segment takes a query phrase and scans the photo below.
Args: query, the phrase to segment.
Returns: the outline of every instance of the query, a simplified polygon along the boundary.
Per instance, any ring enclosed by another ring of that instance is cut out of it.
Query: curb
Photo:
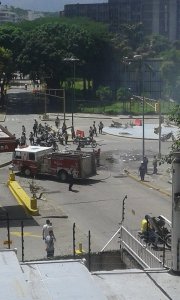
[[[152,184],[148,182],[142,181],[140,181],[138,177],[134,175],[129,173],[130,172],[127,172],[127,176],[143,185],[159,192],[162,194],[163,194],[169,197],[171,196],[171,193],[168,192],[164,190],[160,187],[155,186]]]
[[[0,168],[2,168],[11,164],[12,164],[12,161],[8,161],[10,162],[7,162],[3,164],[0,165]]]
[[[108,132],[103,131],[103,133],[114,136],[121,138],[126,138],[137,139],[141,140],[143,138],[139,137],[135,137],[126,135],[119,135],[111,133],[106,133]],[[148,138],[144,138],[144,140],[149,140],[158,141],[158,139]]]
[[[15,174],[13,173],[11,173],[8,180],[7,185],[11,192],[21,206],[22,205],[30,215],[38,215],[39,213],[37,206],[37,199],[34,197],[29,197],[22,187],[19,184],[15,179]]]

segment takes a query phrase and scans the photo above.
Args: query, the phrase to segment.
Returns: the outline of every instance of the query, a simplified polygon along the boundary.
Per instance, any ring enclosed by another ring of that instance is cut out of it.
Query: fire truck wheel
[[[58,178],[62,181],[64,182],[67,181],[68,177],[68,173],[66,171],[62,170],[58,172]]]
[[[31,170],[29,168],[25,168],[23,171],[24,175],[28,177],[31,175]]]

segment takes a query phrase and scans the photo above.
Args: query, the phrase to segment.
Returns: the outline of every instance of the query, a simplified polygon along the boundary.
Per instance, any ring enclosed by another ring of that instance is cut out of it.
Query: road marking
[[[32,237],[41,238],[42,236],[34,234],[31,232],[24,232],[24,236],[29,237],[27,236]],[[10,233],[15,236],[20,237],[21,237],[21,232],[19,231],[11,231]]]

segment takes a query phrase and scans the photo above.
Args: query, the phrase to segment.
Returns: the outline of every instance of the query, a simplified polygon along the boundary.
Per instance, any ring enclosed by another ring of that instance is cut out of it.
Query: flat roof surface
[[[28,263],[21,265],[29,288],[29,292],[33,298],[35,295],[36,297],[31,299],[46,300],[63,300],[70,299],[87,300],[94,299],[99,300],[103,300],[107,299],[103,294],[99,287],[95,283],[90,274],[88,270],[84,265],[81,260],[64,260],[59,261],[50,261],[40,262]]]
[[[15,252],[7,250],[3,251],[1,249],[0,254],[0,284],[1,294],[0,299],[5,300],[28,300],[33,299],[29,293],[28,287],[26,282],[20,265],[17,259]]]
[[[102,271],[90,273],[84,264],[82,260],[59,260],[39,261],[23,263],[19,263],[14,250],[2,250],[0,253],[0,277],[1,299],[6,300],[50,300],[71,300],[79,299],[82,300],[103,300],[107,299],[134,300],[166,300],[164,299],[178,300],[180,293],[180,276],[173,275],[167,270],[160,269],[148,270],[131,269],[108,271]]]
[[[97,284],[101,289],[106,297],[106,299],[111,299],[134,300],[163,300],[167,299],[176,300],[180,299],[180,276],[176,276],[169,273],[168,271],[164,270],[145,271],[137,269],[127,269],[123,270],[118,270],[103,272],[94,272],[92,276]]]

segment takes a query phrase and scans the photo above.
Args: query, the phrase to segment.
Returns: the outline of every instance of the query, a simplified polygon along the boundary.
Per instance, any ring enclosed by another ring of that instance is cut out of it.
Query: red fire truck
[[[95,153],[84,152],[78,151],[70,151],[54,152],[51,147],[31,146],[21,148],[16,148],[13,156],[12,162],[14,171],[19,171],[26,176],[34,176],[40,174],[44,174],[49,175],[56,176],[62,181],[66,181],[70,172],[74,173],[73,174],[74,178],[88,178],[96,174],[96,166]]]
[[[15,147],[16,149],[17,144],[15,136],[10,133],[7,128],[3,127],[4,126],[0,125],[0,153],[5,152],[10,152],[14,151]]]

